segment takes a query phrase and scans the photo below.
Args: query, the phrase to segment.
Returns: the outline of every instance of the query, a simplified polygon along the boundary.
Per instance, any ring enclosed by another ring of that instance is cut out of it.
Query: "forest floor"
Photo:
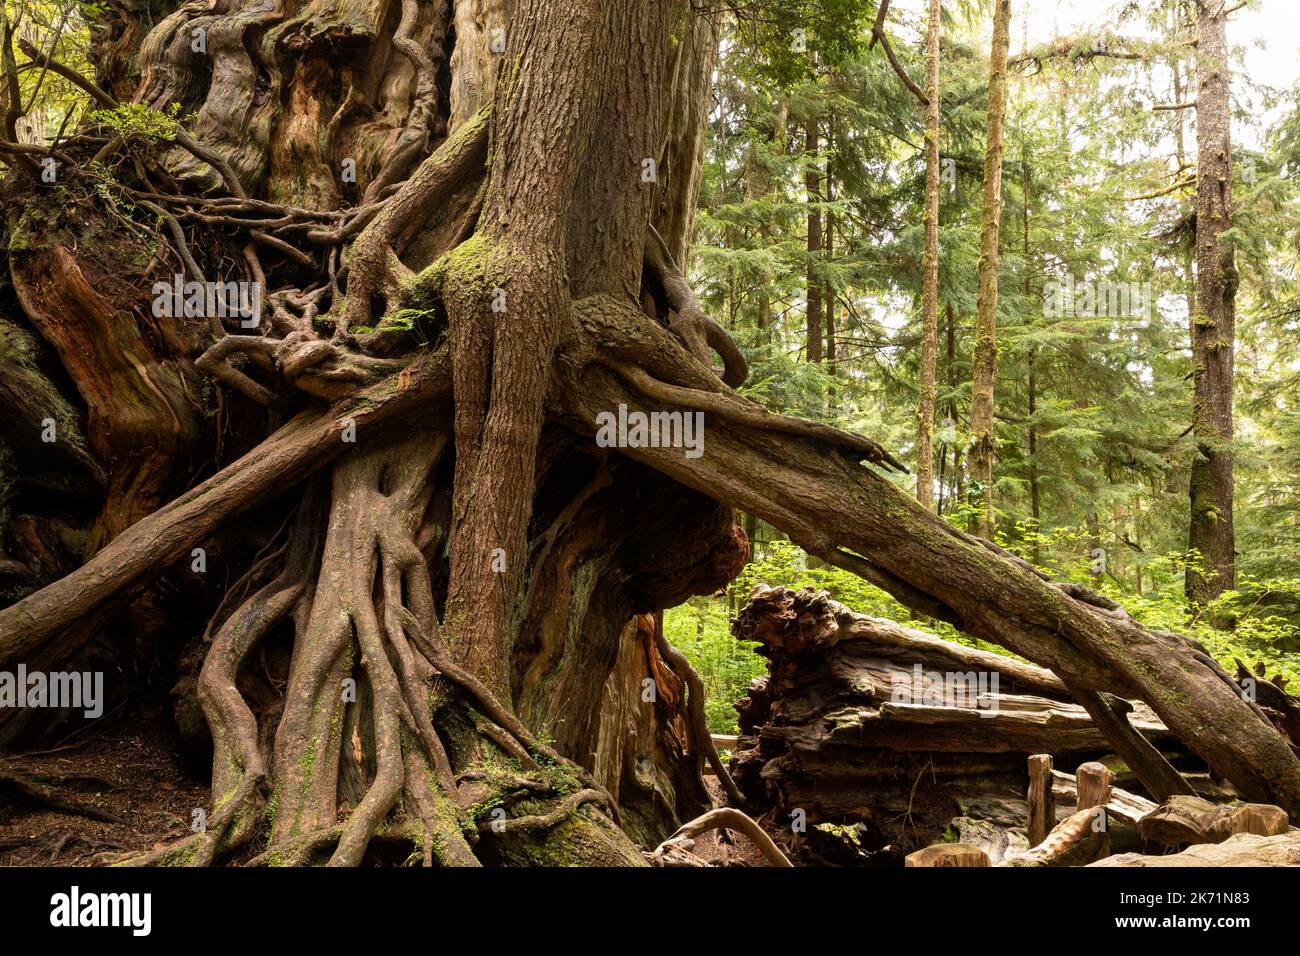
[[[206,808],[211,798],[205,774],[187,765],[168,712],[162,708],[145,708],[114,722],[96,736],[35,753],[0,758],[0,866],[89,866],[106,864],[122,853],[145,851],[188,835],[195,808]],[[699,837],[693,853],[713,866],[766,866],[762,856],[746,837],[714,830]],[[726,797],[715,776],[704,778],[711,795],[721,806]]]
[[[746,837],[729,830],[714,830],[701,835],[696,841],[691,853],[713,866],[743,866],[764,867],[769,865],[752,841]],[[726,795],[717,778],[707,774],[704,778],[706,788],[718,807],[726,804]],[[779,835],[768,832],[776,840]]]
[[[144,850],[190,833],[193,810],[209,806],[209,786],[182,759],[168,715],[162,710],[141,710],[110,725],[96,736],[36,753],[0,758],[0,865],[94,865],[119,852]]]

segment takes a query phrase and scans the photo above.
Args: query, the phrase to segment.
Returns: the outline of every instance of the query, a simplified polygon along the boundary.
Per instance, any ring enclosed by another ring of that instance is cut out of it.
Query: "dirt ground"
[[[146,850],[189,834],[195,809],[207,807],[210,797],[206,781],[183,761],[168,715],[160,710],[144,710],[102,728],[93,736],[76,737],[48,750],[15,756],[0,756],[0,866],[90,866],[107,864],[126,852]],[[767,866],[749,839],[730,831],[714,831],[700,837],[692,852],[711,866]],[[704,778],[714,799],[722,803],[723,793],[715,777]]]
[[[713,866],[748,866],[763,867],[769,865],[751,841],[743,835],[729,830],[716,830],[702,835],[695,843],[691,853]],[[704,779],[710,794],[719,805],[725,802],[725,795],[716,777],[706,775]],[[769,833],[780,845],[782,836],[768,829]]]
[[[100,730],[97,735],[73,739],[46,751],[15,756],[0,756],[0,865],[93,865],[107,862],[124,851],[143,850],[189,833],[194,810],[209,805],[208,787],[181,760],[165,713],[140,711]]]

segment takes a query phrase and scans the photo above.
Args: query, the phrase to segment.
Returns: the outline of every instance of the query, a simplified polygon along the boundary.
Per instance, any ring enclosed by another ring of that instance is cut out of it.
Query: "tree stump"
[[[987,867],[991,865],[988,856],[982,849],[966,844],[950,844],[946,843],[933,845],[914,852],[908,855],[905,860],[905,867]]]

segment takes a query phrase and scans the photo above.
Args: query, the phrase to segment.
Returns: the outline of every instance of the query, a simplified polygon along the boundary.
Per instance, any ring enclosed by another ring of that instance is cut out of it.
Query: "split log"
[[[1116,867],[1211,867],[1264,866],[1300,866],[1300,831],[1291,831],[1280,835],[1268,836],[1241,834],[1233,836],[1221,843],[1195,845],[1179,853],[1157,856],[1132,853],[1119,854],[1091,864],[1093,866]]]
[[[905,867],[988,867],[992,864],[986,853],[978,847],[960,843],[950,844],[933,845],[914,852],[906,856]]]
[[[1261,804],[1248,804],[1237,806],[1217,805],[1201,798],[1180,795],[1171,798],[1158,808],[1143,818],[1140,825],[1144,838],[1149,842],[1168,847],[1191,844],[1220,843],[1237,834],[1272,836],[1287,832],[1289,822],[1288,815],[1279,807]]]

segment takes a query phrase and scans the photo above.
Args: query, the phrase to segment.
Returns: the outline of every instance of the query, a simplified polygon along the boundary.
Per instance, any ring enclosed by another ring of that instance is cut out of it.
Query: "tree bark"
[[[805,288],[806,296],[806,330],[805,351],[806,361],[810,364],[821,363],[823,355],[822,301],[822,284],[819,267],[822,249],[821,176],[817,158],[820,148],[818,119],[813,115],[805,123],[805,150],[806,158],[805,185],[809,207],[807,218],[807,263]]]
[[[934,469],[933,428],[935,410],[938,321],[940,156],[939,145],[941,95],[939,78],[940,58],[941,0],[929,0],[927,47],[927,93],[925,147],[925,184],[922,317],[922,337],[920,357],[917,441],[916,455],[917,497],[923,506],[930,508],[933,502]]]
[[[970,472],[972,481],[979,481],[981,498],[978,521],[979,534],[992,539],[995,526],[993,482],[995,449],[994,396],[997,361],[996,321],[1000,254],[999,244],[1002,204],[1003,141],[1006,103],[1006,79],[1009,38],[1010,0],[996,0],[992,44],[988,77],[988,102],[984,167],[980,254],[978,266],[978,309],[974,347],[971,422]]]
[[[1191,320],[1193,371],[1192,425],[1197,447],[1191,468],[1189,546],[1194,556],[1185,576],[1188,599],[1199,606],[1235,587],[1233,493],[1233,391],[1235,336],[1235,297],[1238,280],[1233,242],[1221,234],[1232,227],[1232,186],[1229,85],[1225,5],[1197,0],[1197,185],[1196,208],[1196,308]]]

